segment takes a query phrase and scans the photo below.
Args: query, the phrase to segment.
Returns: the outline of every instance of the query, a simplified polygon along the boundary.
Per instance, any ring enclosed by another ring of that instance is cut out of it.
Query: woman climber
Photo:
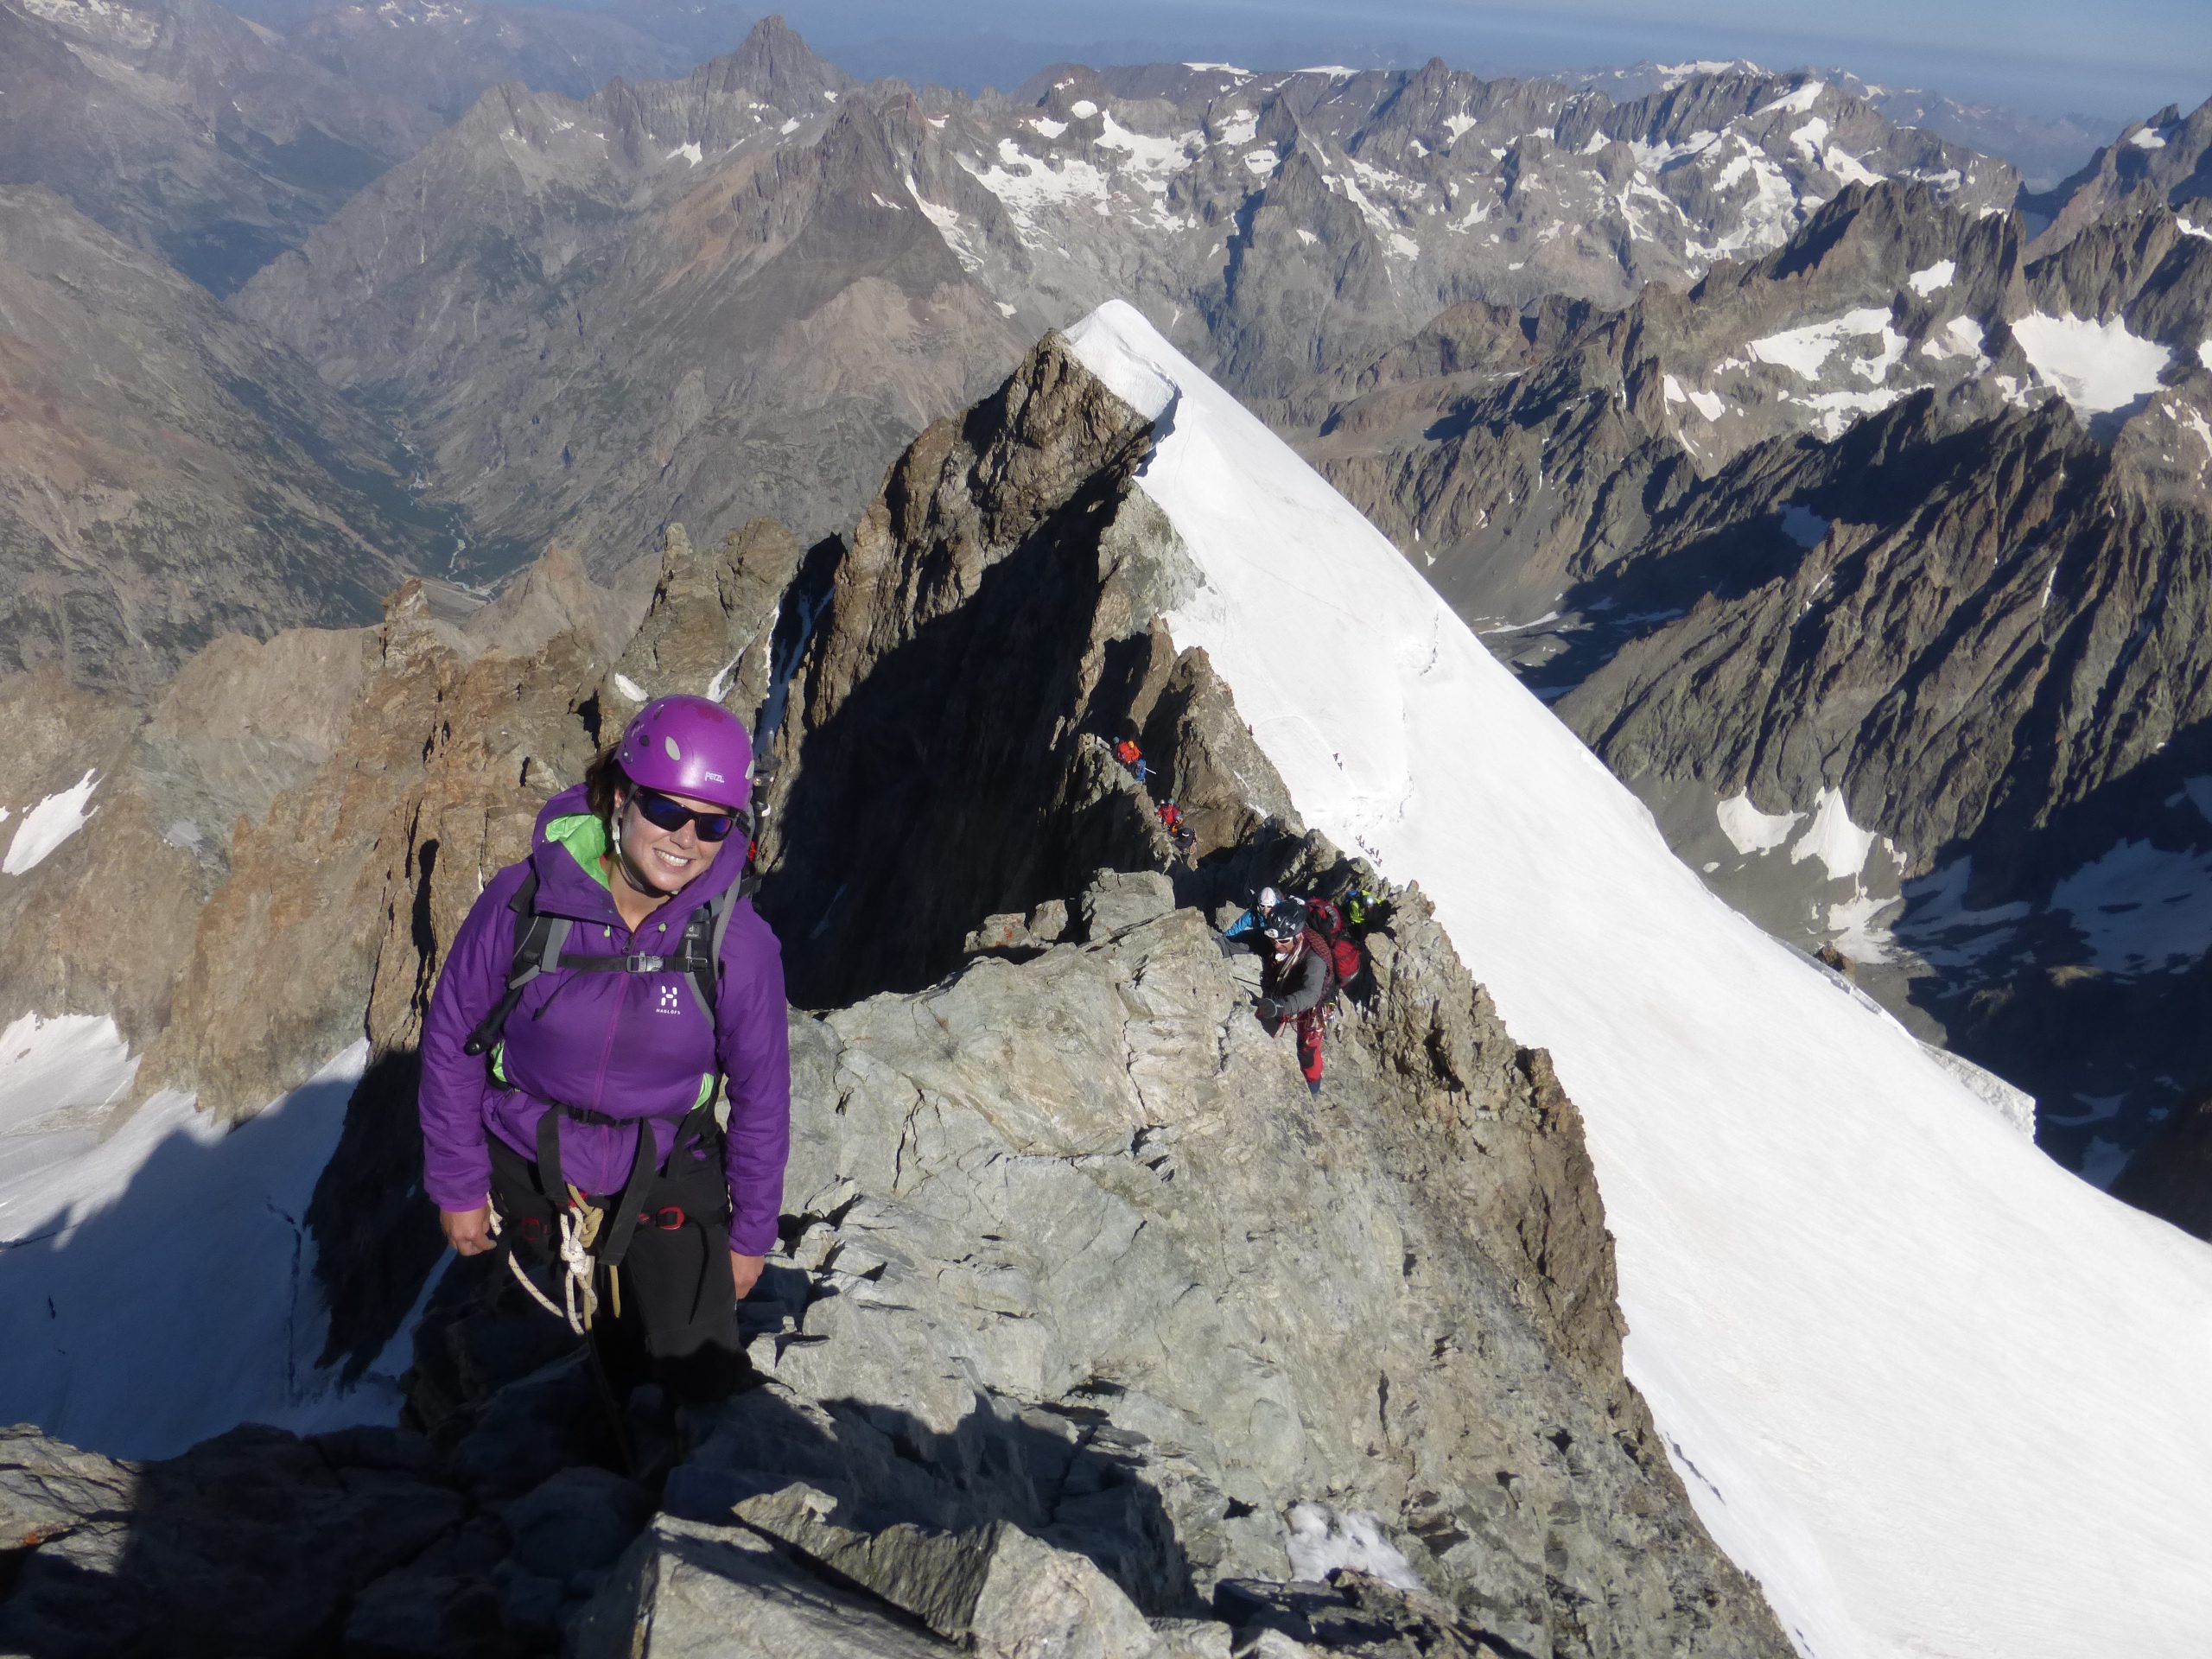
[[[538,817],[531,856],[492,879],[454,938],[425,1020],[420,1099],[427,1190],[454,1249],[468,1256],[519,1242],[563,1275],[558,1305],[514,1262],[532,1295],[584,1332],[606,1293],[672,1395],[697,1396],[723,1388],[740,1367],[735,1305],[754,1286],[775,1238],[789,1141],[789,1063],[780,946],[744,890],[751,743],[738,718],[707,698],[673,696],[648,703],[580,784],[553,797]],[[718,1078],[728,1078],[728,1131],[715,1115]]]

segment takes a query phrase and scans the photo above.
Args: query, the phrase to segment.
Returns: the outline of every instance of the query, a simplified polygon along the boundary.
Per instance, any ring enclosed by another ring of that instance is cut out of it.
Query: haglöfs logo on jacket
[[[671,984],[661,988],[656,1012],[662,1014],[681,1014],[679,989],[677,986]]]

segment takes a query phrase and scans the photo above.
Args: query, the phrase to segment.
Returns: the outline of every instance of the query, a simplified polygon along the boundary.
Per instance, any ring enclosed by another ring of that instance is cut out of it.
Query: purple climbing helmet
[[[735,810],[744,810],[748,799],[753,746],[742,722],[726,708],[703,696],[678,695],[657,698],[641,709],[625,729],[615,756],[625,775],[634,784],[662,793],[690,797]]]

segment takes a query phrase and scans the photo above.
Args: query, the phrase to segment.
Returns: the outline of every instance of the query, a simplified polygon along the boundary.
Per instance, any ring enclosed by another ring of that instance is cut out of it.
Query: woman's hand
[[[731,1254],[731,1266],[736,1299],[742,1302],[759,1281],[765,1264],[765,1256],[744,1255],[733,1250]]]
[[[440,1211],[441,1225],[447,1241],[458,1255],[465,1257],[488,1253],[496,1247],[490,1226],[491,1211],[488,1204],[468,1211]]]

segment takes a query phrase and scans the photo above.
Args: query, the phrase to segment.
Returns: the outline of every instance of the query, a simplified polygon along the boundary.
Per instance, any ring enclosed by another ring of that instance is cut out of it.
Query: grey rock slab
[[[1160,1645],[1160,1659],[1233,1659],[1234,1632],[1230,1625],[1215,1621],[1182,1618],[1155,1618],[1150,1622]]]
[[[497,1659],[507,1650],[507,1629],[500,1592],[489,1580],[479,1577],[423,1577],[408,1574],[388,1578],[369,1586],[355,1602],[345,1625],[342,1650],[346,1659]]]
[[[814,1575],[790,1552],[748,1529],[720,1527],[663,1516],[627,1552],[609,1580],[569,1627],[569,1659],[942,1659],[958,1652],[881,1603]]]
[[[1084,1556],[1052,1547],[1002,1522],[955,1533],[900,1522],[870,1535],[836,1523],[836,1500],[814,1488],[798,1484],[736,1504],[737,1516],[920,1618],[941,1636],[969,1643],[976,1653],[1014,1659],[1154,1659],[1161,1644],[1128,1597]]]
[[[502,1507],[500,1517],[512,1535],[517,1564],[531,1573],[558,1579],[607,1566],[621,1553],[653,1511],[652,1495],[637,1484],[604,1469],[586,1466],[564,1469],[553,1474],[526,1495]]]
[[[971,1617],[969,1636],[976,1652],[993,1659],[1158,1659],[1164,1646],[1129,1599],[1090,1561],[1079,1554],[1053,1548],[1010,1528],[1001,1533],[991,1554],[988,1573]]]
[[[96,1521],[128,1516],[137,1493],[137,1467],[52,1440],[29,1424],[0,1430],[0,1551],[35,1548],[46,1541]]]
[[[1089,937],[1095,941],[1158,919],[1175,907],[1173,885],[1166,874],[1153,871],[1125,872],[1101,872],[1081,895],[1081,915]]]

